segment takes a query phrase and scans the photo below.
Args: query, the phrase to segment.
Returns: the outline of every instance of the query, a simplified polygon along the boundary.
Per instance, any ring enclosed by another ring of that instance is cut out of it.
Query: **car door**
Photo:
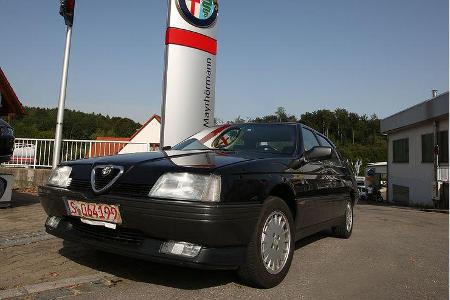
[[[296,198],[299,218],[298,229],[305,228],[326,221],[326,204],[320,190],[321,191],[323,166],[322,162],[307,162],[298,169],[294,171],[294,178],[293,183],[296,194]],[[300,129],[299,131],[301,143],[300,144],[301,150],[299,154],[301,155],[305,152],[310,150],[315,147],[320,145],[313,131],[300,125]]]
[[[317,138],[322,146],[332,147],[332,156],[329,160],[323,161],[324,173],[328,182],[326,193],[328,199],[327,204],[328,210],[327,208],[328,219],[333,219],[342,216],[345,212],[346,201],[349,199],[350,195],[348,188],[345,182],[346,173],[348,171],[342,163],[334,145],[325,137],[317,133]]]

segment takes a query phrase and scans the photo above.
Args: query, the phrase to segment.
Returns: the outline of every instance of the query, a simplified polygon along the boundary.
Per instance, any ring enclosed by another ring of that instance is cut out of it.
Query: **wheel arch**
[[[352,204],[352,206],[355,206],[357,201],[357,198],[356,200],[357,196],[356,197],[357,193],[354,189],[351,189],[350,194],[350,200]]]
[[[287,204],[291,211],[292,215],[295,221],[297,218],[297,206],[295,198],[295,193],[292,187],[285,183],[281,183],[274,186],[269,193],[269,196],[275,196],[281,198]]]

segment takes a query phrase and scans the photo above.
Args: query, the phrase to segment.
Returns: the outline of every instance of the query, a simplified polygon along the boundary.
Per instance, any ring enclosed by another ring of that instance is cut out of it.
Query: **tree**
[[[284,121],[288,118],[287,117],[286,111],[284,107],[278,107],[275,113],[275,114],[277,117],[279,122],[286,122]]]
[[[141,125],[128,118],[114,117],[104,116],[100,114],[88,113],[72,110],[66,110],[63,131],[63,137],[67,139],[95,139],[99,136],[124,137],[130,137]],[[54,133],[56,125],[56,109],[41,108],[35,107],[25,107],[26,114],[12,121],[11,124],[14,129],[16,137],[31,138],[54,138]]]

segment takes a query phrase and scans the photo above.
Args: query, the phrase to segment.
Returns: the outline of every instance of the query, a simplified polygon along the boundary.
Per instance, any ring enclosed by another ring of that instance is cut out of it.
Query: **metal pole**
[[[434,194],[432,195],[434,202],[435,208],[439,208],[439,202],[440,198],[439,191],[438,172],[439,162],[439,143],[438,139],[439,131],[439,125],[438,121],[434,121],[433,124],[433,184],[432,182],[433,188],[433,192]]]
[[[55,139],[52,167],[53,169],[56,168],[60,161],[61,150],[62,138],[63,124],[66,94],[69,63],[70,51],[72,28],[71,26],[67,26],[66,40],[64,58],[63,69],[60,90],[60,94],[58,106],[57,122],[56,126]]]

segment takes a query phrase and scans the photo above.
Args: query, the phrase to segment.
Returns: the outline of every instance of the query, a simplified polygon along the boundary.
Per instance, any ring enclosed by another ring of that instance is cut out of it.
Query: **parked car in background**
[[[13,154],[10,160],[10,163],[15,164],[19,164],[23,165],[34,164],[35,157],[36,153],[36,145],[28,143],[16,143],[14,149]]]
[[[373,168],[369,168],[366,173],[366,179],[367,197],[366,197],[368,201],[381,202],[385,201],[384,200],[381,193],[381,188],[382,188],[379,174],[377,174],[375,169]]]
[[[65,162],[52,172],[48,184],[39,189],[41,202],[47,214],[46,229],[49,234],[106,251],[153,261],[207,269],[236,269],[243,281],[253,286],[268,288],[276,286],[284,279],[290,267],[297,240],[330,227],[336,236],[349,239],[353,228],[353,207],[357,199],[357,190],[354,177],[331,141],[321,134],[301,124],[288,123],[284,124],[253,124],[227,125],[206,129],[166,151],[130,154]]]
[[[8,162],[10,159],[13,153],[14,149],[14,141],[15,139],[12,127],[6,122],[4,120],[0,119],[0,163]]]
[[[358,176],[354,179],[356,179],[356,182],[359,195],[358,198],[360,200],[366,200],[367,198],[367,189],[365,185],[365,177],[361,176]]]

